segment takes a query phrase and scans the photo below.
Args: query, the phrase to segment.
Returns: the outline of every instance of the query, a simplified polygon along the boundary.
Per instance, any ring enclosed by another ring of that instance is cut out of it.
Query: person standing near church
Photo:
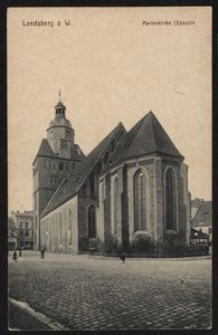
[[[16,261],[17,261],[18,255],[17,257],[17,252],[15,250],[13,253],[13,260]]]

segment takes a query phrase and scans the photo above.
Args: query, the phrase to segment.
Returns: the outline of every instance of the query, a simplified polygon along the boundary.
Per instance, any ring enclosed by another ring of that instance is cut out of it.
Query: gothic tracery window
[[[140,169],[135,173],[134,180],[134,230],[137,231],[143,231],[147,229],[146,214],[146,177]]]
[[[176,229],[176,198],[175,185],[175,181],[173,171],[171,168],[169,168],[166,173],[166,228],[167,230]]]
[[[63,170],[63,162],[60,161],[59,164],[59,170]]]
[[[72,245],[72,212],[69,208],[68,213],[68,244],[71,245]]]
[[[119,215],[118,209],[119,199],[119,182],[118,177],[115,177],[114,182],[114,234],[117,234],[118,223]]]

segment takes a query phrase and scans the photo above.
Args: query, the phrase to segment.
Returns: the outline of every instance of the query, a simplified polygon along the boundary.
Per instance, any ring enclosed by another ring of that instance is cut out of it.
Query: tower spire
[[[56,112],[56,116],[61,116],[65,117],[65,112],[66,108],[62,102],[61,99],[61,91],[59,88],[58,92],[59,100],[56,106],[55,107]]]
[[[59,94],[58,92],[59,96],[59,102],[61,102],[61,90],[59,88]]]

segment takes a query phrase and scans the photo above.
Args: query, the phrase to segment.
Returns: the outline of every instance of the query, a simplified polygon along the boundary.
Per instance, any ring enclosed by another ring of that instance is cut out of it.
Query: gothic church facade
[[[90,248],[96,241],[105,244],[112,239],[127,249],[137,235],[146,235],[153,241],[154,245],[165,241],[170,233],[179,233],[183,243],[190,244],[190,195],[188,191],[188,169],[184,162],[184,158],[177,149],[153,113],[149,111],[128,133],[121,122],[86,156],[74,140],[74,131],[70,123],[65,116],[66,108],[60,100],[55,109],[55,117],[47,129],[47,139],[43,139],[33,164],[34,204],[35,216],[36,248],[45,248],[50,251],[70,253],[77,253]]]

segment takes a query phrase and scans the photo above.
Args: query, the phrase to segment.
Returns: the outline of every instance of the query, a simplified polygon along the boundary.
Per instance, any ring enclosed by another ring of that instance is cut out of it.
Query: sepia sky
[[[42,139],[46,137],[46,130],[50,121],[54,118],[54,107],[58,100],[58,90],[61,89],[63,103],[67,106],[66,114],[75,130],[75,139],[82,149],[87,154],[121,121],[128,130],[147,113],[152,110],[184,158],[189,168],[189,189],[193,198],[197,197],[211,200],[211,37],[211,7],[117,8],[78,8],[9,8],[8,13],[8,163],[9,174],[8,189],[9,198],[8,202],[9,210],[27,210],[32,208],[32,164]],[[53,22],[46,26],[28,26],[28,21]],[[162,22],[168,20],[170,25],[149,24],[158,20]],[[184,25],[177,25],[175,20],[186,21]]]

